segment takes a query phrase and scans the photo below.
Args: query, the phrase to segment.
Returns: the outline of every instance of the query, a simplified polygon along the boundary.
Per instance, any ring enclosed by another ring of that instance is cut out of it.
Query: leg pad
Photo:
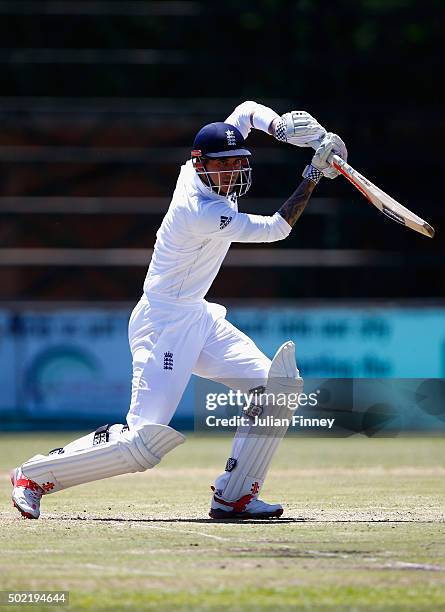
[[[22,465],[22,471],[27,478],[33,481],[46,490],[53,492],[76,485],[127,473],[142,471],[153,467],[159,463],[163,456],[185,441],[185,437],[167,425],[149,424],[141,428],[124,431],[117,436],[113,441],[95,445],[72,452],[45,456],[37,455]]]

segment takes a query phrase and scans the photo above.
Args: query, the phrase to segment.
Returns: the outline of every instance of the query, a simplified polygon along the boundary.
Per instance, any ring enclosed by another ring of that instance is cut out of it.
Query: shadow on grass
[[[223,524],[231,523],[254,524],[277,524],[303,522],[307,519],[299,518],[291,518],[251,519],[220,519],[222,520],[207,518],[144,518],[100,517],[78,516],[70,517],[64,516],[46,516],[43,520],[72,521],[86,521],[109,522],[138,523],[186,523],[209,524],[214,524],[218,523]]]
[[[152,518],[94,517],[77,515],[79,516],[45,516],[43,520],[72,521],[120,522],[125,523],[185,523],[208,524],[254,524],[281,525],[286,523],[379,523],[397,524],[398,523],[417,523],[426,524],[443,523],[443,519],[435,520],[395,519],[320,519],[299,517],[295,518],[245,519],[220,519],[222,520],[207,518]]]

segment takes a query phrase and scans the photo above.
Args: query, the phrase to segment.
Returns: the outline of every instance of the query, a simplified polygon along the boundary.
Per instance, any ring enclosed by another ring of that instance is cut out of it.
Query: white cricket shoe
[[[236,502],[228,502],[214,494],[211,505],[209,516],[214,519],[222,520],[227,519],[256,519],[279,518],[283,513],[283,509],[281,505],[277,504],[269,504],[261,500],[254,496],[246,495]]]
[[[26,478],[19,467],[11,472],[10,476],[13,487],[12,498],[13,505],[19,510],[23,517],[30,519],[38,519],[40,514],[40,503],[44,490],[36,483]]]

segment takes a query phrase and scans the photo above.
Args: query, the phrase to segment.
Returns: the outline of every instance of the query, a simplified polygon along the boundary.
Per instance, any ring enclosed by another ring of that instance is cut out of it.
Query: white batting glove
[[[322,140],[326,134],[326,130],[319,124],[317,120],[308,113],[304,111],[291,111],[284,114],[277,122],[274,127],[274,135],[277,140],[301,147],[308,147],[315,140]]]
[[[327,133],[320,145],[316,150],[315,154],[312,159],[311,165],[321,171],[324,176],[331,179],[335,178],[341,173],[331,166],[328,160],[332,154],[336,154],[346,161],[348,154],[346,146],[342,139],[337,134],[331,133]]]

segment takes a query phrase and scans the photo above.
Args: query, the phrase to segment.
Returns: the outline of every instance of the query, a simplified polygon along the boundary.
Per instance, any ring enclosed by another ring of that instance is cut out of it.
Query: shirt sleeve
[[[208,202],[210,203],[203,203],[200,212],[191,219],[190,229],[196,235],[211,238],[218,238],[235,242],[261,242],[265,243],[278,241],[287,237],[293,229],[278,212],[271,216],[242,213],[235,211],[223,203]]]
[[[269,107],[257,103],[253,101],[246,101],[236,107],[229,117],[224,121],[238,128],[245,139],[246,139],[252,128],[258,129],[267,133],[271,123],[275,118],[279,118],[279,115]]]

